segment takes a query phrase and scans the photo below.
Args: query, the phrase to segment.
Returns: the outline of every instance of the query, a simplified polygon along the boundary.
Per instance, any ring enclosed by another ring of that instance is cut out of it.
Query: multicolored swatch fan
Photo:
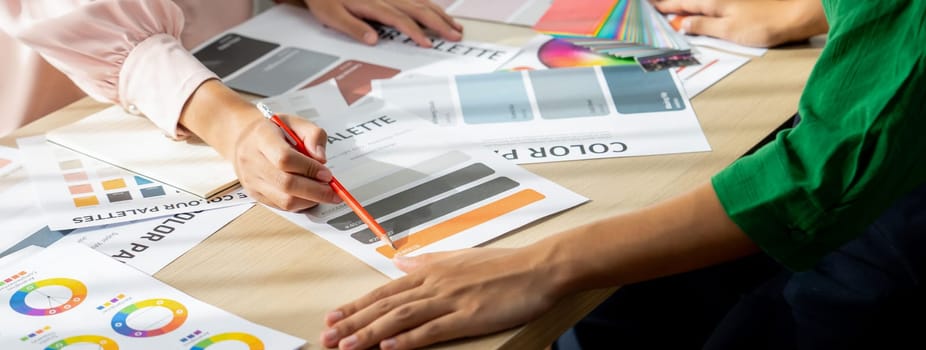
[[[656,70],[680,66],[698,64],[692,55],[690,46],[682,35],[675,31],[665,18],[647,0],[594,0],[577,2],[569,0],[555,0],[550,8],[534,26],[535,30],[559,38],[597,53],[636,59],[645,70]]]

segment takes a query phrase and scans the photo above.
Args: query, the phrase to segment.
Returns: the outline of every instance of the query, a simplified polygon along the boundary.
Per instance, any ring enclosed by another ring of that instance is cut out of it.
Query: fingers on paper
[[[394,6],[383,1],[365,1],[358,4],[352,4],[349,10],[356,16],[375,21],[393,27],[406,35],[414,41],[417,45],[424,47],[430,47],[434,45],[417,22],[404,12]]]
[[[442,38],[453,41],[458,41],[462,39],[462,26],[446,13],[437,5],[430,1],[421,1],[412,0],[408,1],[398,1],[394,5],[423,26],[437,32]]]
[[[322,23],[344,33],[361,42],[371,45],[375,44],[377,40],[377,36],[375,31],[371,26],[355,16],[342,3],[335,1],[317,0],[319,1],[309,1],[309,8]]]

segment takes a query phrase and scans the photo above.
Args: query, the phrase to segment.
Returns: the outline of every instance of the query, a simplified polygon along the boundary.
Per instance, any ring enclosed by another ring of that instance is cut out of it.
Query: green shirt
[[[764,251],[791,269],[798,270],[810,268],[824,255],[856,237],[898,198],[926,181],[926,19],[926,0],[899,1],[825,0],[824,7],[830,26],[828,40],[803,92],[799,106],[801,121],[796,127],[780,132],[773,141],[751,155],[740,159],[712,178],[712,183],[727,214]]]

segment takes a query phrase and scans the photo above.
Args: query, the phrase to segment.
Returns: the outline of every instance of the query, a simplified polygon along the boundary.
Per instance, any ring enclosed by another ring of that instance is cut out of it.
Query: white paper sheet
[[[371,105],[368,109],[351,111],[348,115],[313,120],[328,131],[329,141],[327,148],[328,164],[334,174],[391,235],[402,254],[413,254],[472,247],[533,221],[580,204],[587,199],[497,157],[446,129],[434,126],[405,112]],[[303,213],[276,211],[282,216],[332,242],[388,276],[395,278],[403,274],[390,261],[396,251],[376,238],[345,204],[319,206]]]
[[[525,26],[533,26],[544,14],[549,9],[554,0],[435,0],[434,2],[443,7],[448,14],[458,17]]]
[[[702,92],[739,68],[749,62],[748,58],[702,47],[698,47],[695,52],[695,56],[701,64],[697,65],[674,68],[674,70],[678,75],[689,97],[694,97]]]
[[[208,67],[214,71],[231,87],[262,96],[273,96],[327,81],[335,78],[347,104],[352,104],[369,93],[369,80],[412,75],[429,76],[492,71],[515,55],[520,49],[501,45],[468,41],[450,42],[435,38],[433,48],[420,48],[406,36],[388,27],[379,27],[380,41],[374,46],[369,46],[321,24],[305,9],[287,5],[279,5],[213,38],[194,50],[194,54]]]
[[[424,78],[374,81],[374,95],[439,125],[446,127],[459,137],[471,138],[498,154],[517,163],[532,163],[706,151],[710,149],[693,110],[674,72],[664,71],[646,73],[636,66],[611,66],[504,72],[446,78]]]
[[[191,297],[130,267],[106,257],[83,245],[71,243],[47,248],[27,259],[3,266],[0,270],[0,314],[0,343],[8,350],[59,349],[100,349],[105,350],[128,349],[195,349],[218,348],[261,349],[296,349],[304,345],[305,341],[248,321]]]
[[[0,146],[0,177],[4,176],[12,172],[20,167],[21,163],[19,153],[17,149],[3,146]]]
[[[253,202],[242,190],[208,199],[204,199],[136,174],[47,142],[40,136],[17,139],[34,190],[45,215],[49,227],[55,230],[97,226],[188,212],[203,209],[218,208]]]
[[[252,206],[250,203],[202,211],[181,213],[155,218],[120,224],[116,224],[72,230],[53,230],[49,228],[30,185],[25,181],[13,184],[0,194],[0,198],[16,198],[16,201],[7,201],[0,203],[0,223],[4,228],[0,236],[0,257],[5,257],[31,247],[46,247],[63,242],[79,242],[149,274],[154,274],[180,256],[239,216]]]
[[[259,100],[276,113],[297,115],[307,119],[312,119],[325,116],[339,115],[345,112],[349,107],[340,92],[335,79],[331,80],[313,87],[286,93],[276,96]]]

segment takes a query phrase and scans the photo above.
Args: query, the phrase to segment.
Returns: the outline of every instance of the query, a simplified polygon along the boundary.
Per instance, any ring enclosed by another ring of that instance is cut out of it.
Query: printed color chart
[[[25,165],[42,208],[46,212],[49,229],[60,230],[105,225],[212,208],[218,208],[252,202],[249,198],[241,192],[219,196],[207,200],[128,171],[47,142],[41,136],[17,140],[27,161]]]
[[[676,75],[669,71],[645,72],[633,64],[552,69],[501,71],[491,73],[445,77],[420,77],[396,80],[374,80],[374,96],[441,126],[452,127],[457,136],[464,135],[511,161],[530,163],[702,151],[710,149]]]
[[[545,216],[583,203],[586,199],[498,157],[474,144],[462,140],[443,128],[437,127],[403,111],[387,109],[371,104],[362,110],[353,109],[348,115],[316,119],[316,123],[328,132],[330,144],[327,149],[329,156],[327,164],[354,196],[383,227],[404,255],[471,247]],[[345,205],[322,205],[302,213],[276,212],[335,244],[394,279],[402,274],[390,260],[397,252],[383,242]],[[491,111],[495,118],[509,118],[501,112]]]
[[[115,203],[129,201],[135,198],[150,198],[163,196],[166,194],[163,186],[138,175],[133,175],[114,167],[97,163],[95,168],[92,163],[88,169],[78,155],[70,151],[60,150],[58,160],[61,176],[67,185],[75,207],[81,207],[94,206],[103,203]]]

